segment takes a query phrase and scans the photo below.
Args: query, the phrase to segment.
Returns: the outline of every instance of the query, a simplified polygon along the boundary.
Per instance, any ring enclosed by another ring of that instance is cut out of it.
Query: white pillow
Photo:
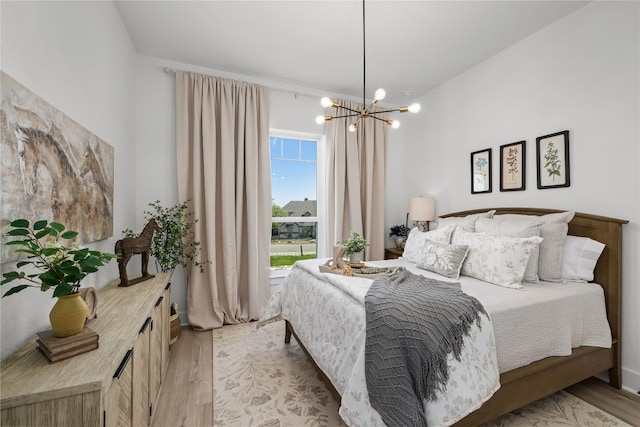
[[[484,281],[509,288],[524,289],[521,283],[529,258],[535,247],[539,245],[542,239],[536,236],[523,238],[508,237],[487,233],[473,233],[457,228],[452,237],[452,244],[469,246],[469,250],[461,270],[461,274],[477,278]]]
[[[597,262],[601,254],[605,247],[603,243],[597,241],[589,238],[573,236],[568,235],[565,240],[563,256],[562,275],[563,280],[588,282],[594,280],[594,270]]]
[[[573,218],[576,212],[572,211],[563,212],[544,215],[543,216],[514,214],[496,215],[492,218],[498,220],[512,220],[516,219],[525,220],[540,220],[544,221],[540,229],[540,236],[544,239],[540,245],[540,249],[538,268],[538,275],[540,280],[557,282],[562,281],[562,262],[564,247],[564,242],[566,238],[568,230],[568,224]]]
[[[446,277],[454,279],[458,279],[462,265],[468,253],[468,246],[434,242],[427,240],[425,247],[424,257],[416,263],[416,267],[439,274]]]
[[[484,232],[511,237],[529,237],[540,236],[540,230],[543,220],[499,220],[480,218],[476,222],[476,232]],[[524,275],[524,281],[531,282],[538,282],[539,247],[536,247],[530,257]]]
[[[422,232],[415,226],[411,231],[407,239],[403,253],[402,258],[404,260],[415,263],[424,257],[425,249],[426,251],[425,245],[429,240],[442,243],[449,243],[455,226],[453,225],[443,228],[426,232]]]
[[[472,232],[475,231],[475,224],[477,219],[482,218],[492,218],[492,217],[496,211],[495,210],[491,210],[486,212],[477,214],[473,214],[462,217],[455,217],[437,218],[437,228],[445,227],[452,224],[460,226],[464,230]]]

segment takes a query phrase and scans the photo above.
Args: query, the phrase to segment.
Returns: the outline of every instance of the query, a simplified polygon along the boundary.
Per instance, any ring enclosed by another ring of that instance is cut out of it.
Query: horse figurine
[[[115,253],[119,256],[118,261],[120,280],[119,287],[127,287],[154,277],[154,275],[150,275],[148,271],[149,253],[154,232],[160,229],[155,220],[151,219],[137,238],[127,237],[117,241],[115,245]],[[134,279],[128,280],[126,265],[134,254],[142,254],[142,276]]]

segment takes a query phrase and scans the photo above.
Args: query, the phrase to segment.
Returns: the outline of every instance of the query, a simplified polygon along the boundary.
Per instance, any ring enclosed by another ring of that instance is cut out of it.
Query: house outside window
[[[318,258],[319,217],[318,212],[318,180],[319,172],[318,163],[322,136],[271,130],[270,135],[270,147],[272,182],[272,231],[270,252],[272,275],[276,272],[290,269],[296,260]]]

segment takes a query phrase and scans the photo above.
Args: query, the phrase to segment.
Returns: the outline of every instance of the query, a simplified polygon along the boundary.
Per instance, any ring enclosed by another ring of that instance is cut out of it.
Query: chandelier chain
[[[362,102],[363,108],[366,108],[366,100],[365,96],[366,90],[366,30],[365,7],[365,0],[362,0],[362,10],[363,32],[363,100]]]

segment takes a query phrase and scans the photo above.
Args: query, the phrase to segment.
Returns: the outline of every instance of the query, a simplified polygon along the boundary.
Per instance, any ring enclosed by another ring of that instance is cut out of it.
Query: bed
[[[478,425],[594,375],[609,370],[610,385],[620,389],[620,325],[621,227],[626,221],[586,214],[576,213],[568,224],[568,235],[588,237],[606,245],[593,272],[595,282],[584,286],[601,299],[602,316],[607,324],[608,341],[596,334],[600,341],[587,338],[565,353],[570,355],[545,357],[535,356],[533,361],[519,362],[520,368],[503,358],[500,363],[499,390],[492,389],[486,398],[476,399],[464,413],[464,418],[454,418],[455,425],[466,426]],[[302,284],[297,294],[293,291],[288,297],[291,305],[300,307],[288,312],[277,313],[278,301],[270,301],[272,313],[263,315],[263,321],[273,320],[275,314],[280,314],[286,321],[285,342],[293,335],[314,364],[336,399],[342,402],[340,413],[345,418],[353,417],[347,423],[351,425],[369,424],[368,418],[359,413],[361,396],[357,391],[357,383],[362,387],[362,377],[352,373],[362,362],[359,358],[363,327],[359,319],[341,322],[334,321],[358,310],[355,304],[347,309],[335,302],[345,290],[330,286],[324,287],[319,274],[312,274],[312,266],[306,264],[306,268],[296,268],[290,276]],[[328,338],[318,336],[307,324],[333,321],[333,329],[342,329],[351,338],[346,342],[333,342]],[[497,208],[494,215],[527,215],[544,216],[562,212],[557,210],[526,208]],[[487,208],[442,215],[441,218],[459,218],[485,213]],[[308,292],[322,292],[323,302],[307,306],[303,297]],[[413,269],[404,260],[372,263],[379,266],[398,265]],[[501,334],[496,332],[496,347],[500,353]],[[499,289],[496,295],[514,293],[512,289]],[[570,292],[570,286],[557,286],[558,292]],[[578,335],[588,337],[590,324],[588,320],[586,329]],[[533,299],[537,291],[533,285],[527,295]],[[576,298],[567,293],[565,303]],[[474,375],[469,371],[464,375]],[[586,311],[599,311],[591,308]],[[274,295],[276,300],[282,297]]]

